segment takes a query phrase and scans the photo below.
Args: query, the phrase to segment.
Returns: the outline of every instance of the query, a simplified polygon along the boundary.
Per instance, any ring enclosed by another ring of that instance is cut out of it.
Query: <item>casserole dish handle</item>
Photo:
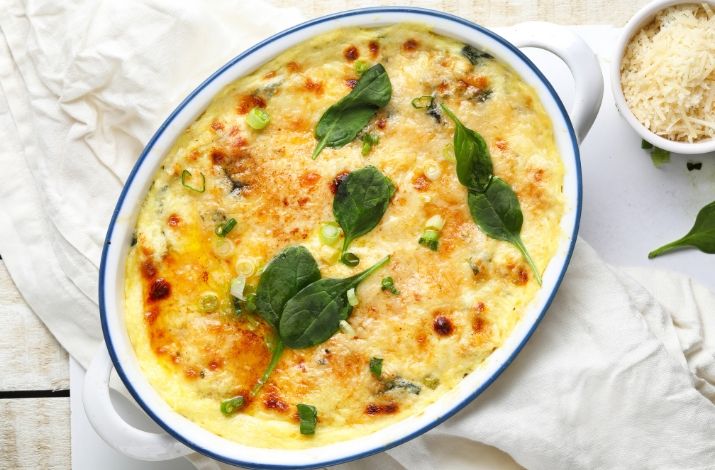
[[[532,47],[543,49],[556,55],[566,63],[574,79],[575,91],[574,103],[569,114],[580,144],[588,133],[599,111],[603,96],[603,77],[598,59],[590,48],[581,37],[564,27],[544,22],[525,22],[508,29],[507,38],[519,48]]]
[[[173,459],[194,452],[167,434],[158,434],[137,429],[125,421],[116,411],[110,399],[109,380],[113,365],[108,353],[107,348],[103,343],[101,350],[93,360],[87,371],[83,386],[83,401],[86,414],[89,421],[95,430],[107,444],[119,452],[132,458],[147,461],[159,461]]]

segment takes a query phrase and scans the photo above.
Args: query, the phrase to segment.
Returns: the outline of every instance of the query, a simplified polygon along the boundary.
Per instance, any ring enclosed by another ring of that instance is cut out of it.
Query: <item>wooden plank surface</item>
[[[71,457],[69,415],[70,405],[69,398],[21,398],[17,399],[0,399],[0,468],[18,470],[55,469],[71,469],[70,455]]]
[[[0,363],[4,370],[0,378],[0,462],[0,468],[15,469],[70,469],[70,416],[68,355],[25,303],[10,278],[4,263],[0,260]]]
[[[0,260],[0,362],[4,369],[0,381],[0,468],[25,469],[67,469],[71,467],[70,434],[69,397],[15,398],[26,391],[68,390],[69,386],[67,355],[25,304],[10,279],[3,263]],[[370,0],[357,3],[350,0],[311,0],[300,2],[293,0],[272,0],[275,5],[287,7],[299,7],[308,18],[357,7],[381,5],[410,5],[446,11],[488,26],[504,26],[531,20],[548,21],[563,24],[611,24],[621,27],[647,0],[634,0],[630,2],[614,2],[610,0],[520,0],[494,1],[398,0]]]
[[[4,372],[0,377],[0,392],[28,390],[48,390],[69,389],[68,355],[57,342],[37,317],[24,302],[9,276],[4,264],[0,260],[0,359]]]

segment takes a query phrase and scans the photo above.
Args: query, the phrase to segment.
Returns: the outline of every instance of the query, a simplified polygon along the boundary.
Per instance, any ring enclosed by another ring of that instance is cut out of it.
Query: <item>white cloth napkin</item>
[[[106,227],[121,186],[144,143],[176,104],[205,77],[247,46],[302,19],[299,11],[278,9],[261,2],[90,1],[76,0],[63,2],[0,0],[0,169],[0,252],[23,297],[63,345],[85,368],[101,342],[96,302],[97,268]],[[715,296],[686,279],[672,274],[609,268],[585,242],[579,242],[568,275],[548,315],[530,342],[499,380],[470,406],[427,435],[384,454],[345,466],[352,468],[474,468],[480,442],[502,449],[527,468],[713,468],[715,451]],[[202,457],[191,459],[208,465]]]

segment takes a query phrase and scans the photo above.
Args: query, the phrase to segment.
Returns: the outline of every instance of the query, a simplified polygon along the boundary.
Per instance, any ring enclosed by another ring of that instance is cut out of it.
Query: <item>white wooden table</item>
[[[27,306],[13,284],[3,263],[0,258],[0,364],[3,368],[0,382],[0,468],[17,469],[66,469],[71,467],[69,378],[67,354]],[[376,1],[356,2],[348,0],[313,0],[300,3],[293,0],[273,0],[278,6],[300,6],[307,16],[315,16],[359,6],[369,6],[381,4],[411,5],[443,10],[489,26],[502,26],[530,20],[541,20],[564,24],[605,24],[622,25],[648,0],[634,0],[630,2],[618,2],[603,0],[539,0],[516,0],[485,2],[467,1],[426,0]]]

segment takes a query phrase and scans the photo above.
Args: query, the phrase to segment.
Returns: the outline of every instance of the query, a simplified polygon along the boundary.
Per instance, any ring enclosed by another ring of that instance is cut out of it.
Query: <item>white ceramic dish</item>
[[[615,49],[611,66],[611,84],[614,100],[620,113],[624,118],[643,139],[657,147],[674,153],[685,154],[702,154],[715,151],[715,138],[693,143],[673,141],[662,137],[652,132],[639,121],[628,107],[622,90],[620,66],[627,46],[633,36],[642,28],[652,21],[656,14],[664,9],[675,5],[699,3],[707,3],[715,7],[715,0],[699,0],[695,1],[671,0],[657,0],[648,4],[638,11],[624,27]]]
[[[184,455],[194,450],[225,463],[256,468],[314,468],[345,462],[385,450],[420,435],[453,415],[488,387],[510,363],[528,340],[548,308],[565,273],[576,239],[580,215],[582,190],[578,144],[591,127],[602,100],[603,83],[598,61],[583,40],[567,30],[544,23],[530,23],[519,26],[512,44],[488,30],[463,19],[432,10],[399,7],[352,10],[313,20],[280,33],[245,51],[216,72],[187,97],[167,119],[148,143],[128,179],[119,199],[108,230],[100,268],[99,293],[102,327],[107,348],[96,357],[87,373],[84,386],[85,408],[89,419],[98,434],[118,451],[140,460],[162,460]],[[555,135],[565,166],[564,193],[567,205],[561,223],[563,235],[556,254],[545,270],[541,289],[508,339],[484,364],[423,412],[365,437],[312,449],[290,450],[255,448],[234,443],[209,432],[175,412],[165,403],[143,375],[125,329],[123,308],[124,266],[139,207],[166,152],[177,137],[204,109],[219,90],[278,54],[310,37],[333,29],[354,26],[376,26],[400,22],[415,22],[428,25],[439,33],[485,49],[515,69],[537,92],[553,122]],[[556,93],[536,67],[516,48],[528,46],[550,50],[563,59],[574,75],[576,98],[572,113],[573,125]],[[137,429],[122,420],[112,407],[108,391],[109,377],[113,366],[141,408],[168,433],[152,434]]]

